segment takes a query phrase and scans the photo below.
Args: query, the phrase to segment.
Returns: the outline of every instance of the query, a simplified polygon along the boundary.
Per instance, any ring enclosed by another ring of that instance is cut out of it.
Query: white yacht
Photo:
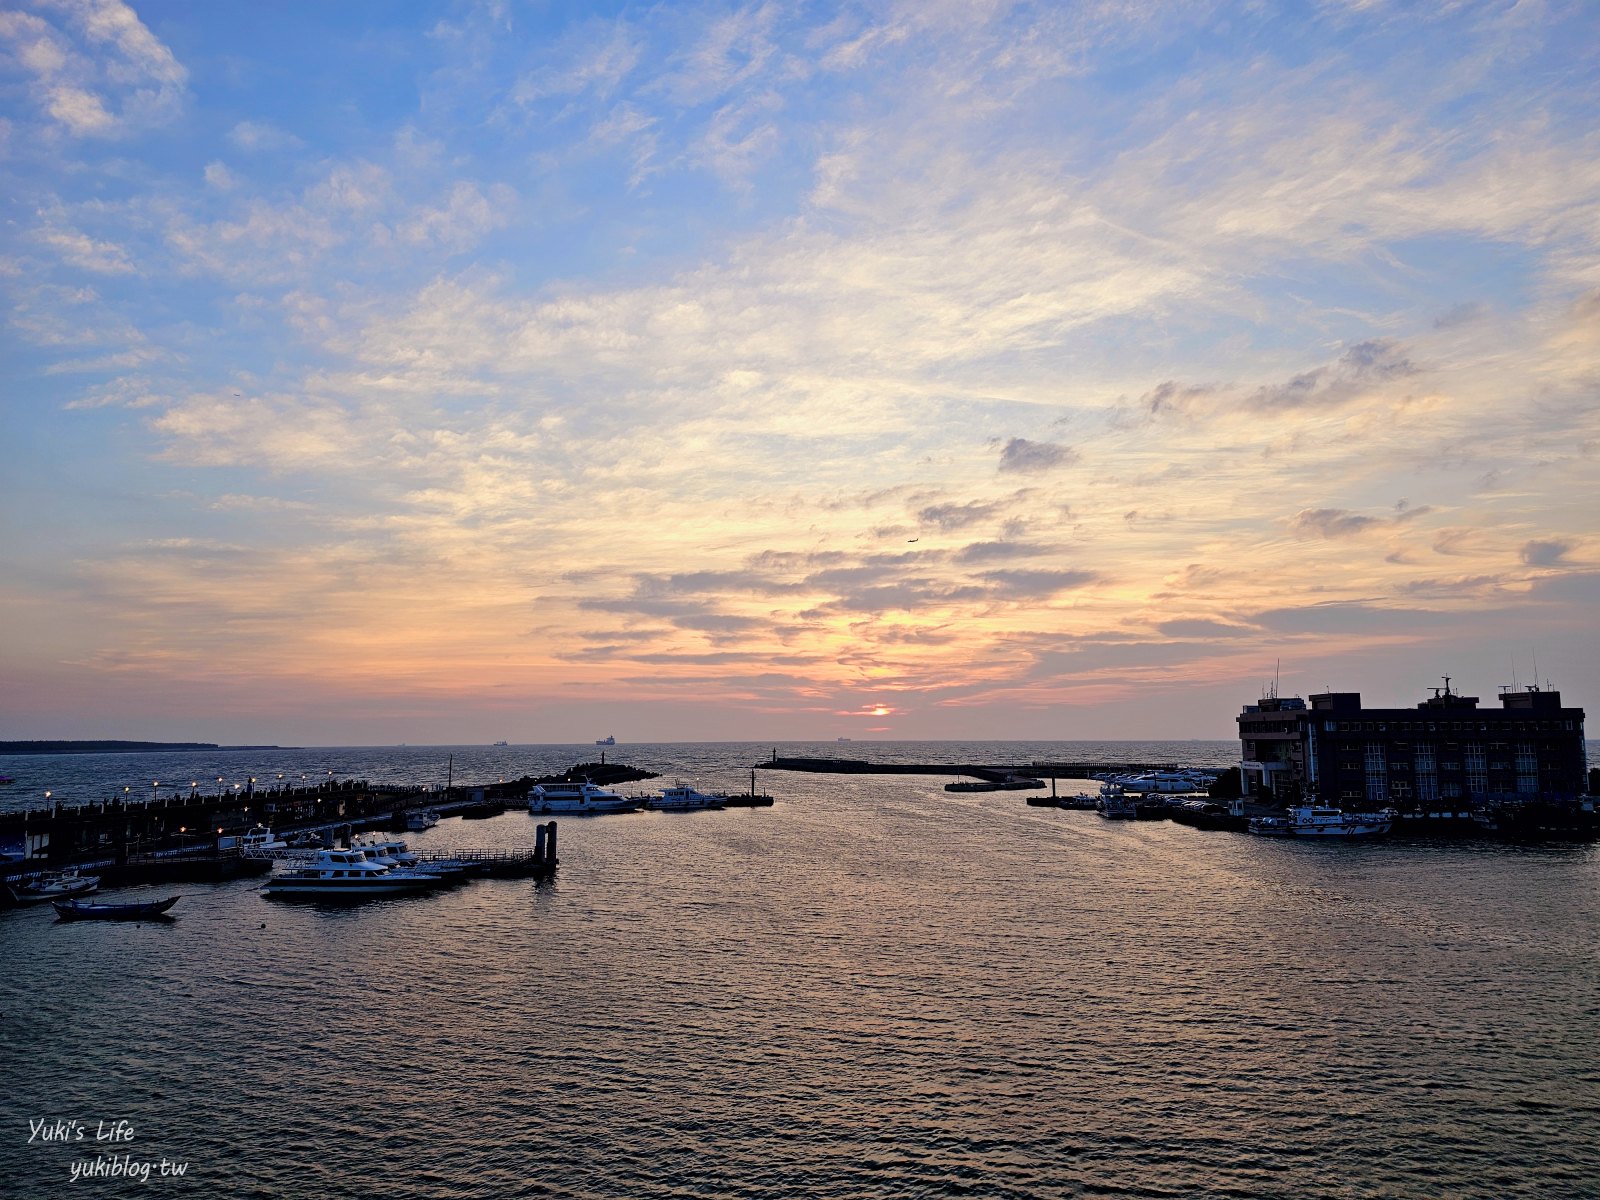
[[[1179,794],[1205,791],[1211,782],[1207,777],[1188,771],[1153,771],[1135,775],[1118,776],[1117,780],[1127,791],[1141,793]]]
[[[249,856],[271,856],[274,852],[288,849],[288,843],[283,839],[275,837],[271,829],[263,825],[257,824],[238,838],[238,846],[242,854]]]
[[[433,809],[423,809],[410,813],[406,818],[406,829],[413,832],[420,832],[431,828],[439,823],[440,817]]]
[[[438,885],[441,881],[439,876],[384,866],[367,858],[363,850],[335,850],[320,850],[312,861],[292,866],[273,875],[264,886],[264,894],[271,897],[307,896],[312,897],[356,897],[401,894],[420,891]]]
[[[723,808],[727,804],[724,796],[702,793],[692,786],[680,784],[673,787],[663,789],[660,795],[646,800],[644,806],[647,810],[660,811],[688,811]]]
[[[366,856],[386,866],[396,866],[413,867],[419,864],[418,856],[409,850],[406,842],[394,839],[386,839],[374,834],[356,836],[352,842],[352,849],[368,852]]]
[[[528,805],[530,813],[568,813],[578,815],[594,815],[635,811],[644,804],[643,798],[622,796],[587,782],[556,782],[536,785],[530,790]]]
[[[1336,808],[1303,805],[1288,808],[1284,817],[1260,817],[1251,819],[1248,826],[1249,832],[1264,836],[1303,838],[1349,838],[1375,836],[1388,832],[1396,814],[1392,808],[1375,813],[1346,813]]]

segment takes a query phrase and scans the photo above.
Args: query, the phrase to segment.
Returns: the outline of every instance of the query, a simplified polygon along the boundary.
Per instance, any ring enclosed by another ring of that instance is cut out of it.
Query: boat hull
[[[277,899],[301,898],[322,899],[336,898],[345,899],[401,895],[421,892],[437,885],[440,880],[436,877],[430,880],[414,879],[399,880],[386,879],[375,882],[359,880],[331,880],[269,882],[263,889],[263,895]]]
[[[174,896],[161,901],[143,903],[112,905],[85,904],[77,901],[53,901],[52,905],[62,921],[87,920],[120,921],[138,921],[162,918],[170,920],[168,912],[177,902],[180,897]]]
[[[32,906],[85,895],[94,892],[99,886],[99,877],[84,877],[69,885],[52,885],[45,887],[6,887],[3,891],[13,906]]]

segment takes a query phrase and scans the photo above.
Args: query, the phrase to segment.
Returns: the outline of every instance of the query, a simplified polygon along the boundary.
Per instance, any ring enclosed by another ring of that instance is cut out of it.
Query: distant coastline
[[[118,740],[70,741],[31,740],[27,741],[0,741],[0,755],[36,755],[114,753],[149,753],[212,750],[275,750],[286,748],[273,745],[223,746],[214,743],[122,741]]]

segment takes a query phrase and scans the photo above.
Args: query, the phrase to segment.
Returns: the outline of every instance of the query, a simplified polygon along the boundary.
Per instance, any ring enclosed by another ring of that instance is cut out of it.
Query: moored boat
[[[376,835],[359,835],[352,840],[351,848],[366,853],[368,858],[379,862],[385,866],[416,866],[419,860],[417,855],[409,850],[406,842],[400,840],[382,838]]]
[[[1299,805],[1288,808],[1283,817],[1258,817],[1250,820],[1248,827],[1250,833],[1265,836],[1296,838],[1344,839],[1382,835],[1388,832],[1394,820],[1394,811],[1389,809],[1373,813],[1347,813],[1340,809],[1310,805]]]
[[[663,790],[659,796],[647,799],[644,804],[645,809],[655,811],[688,811],[724,808],[727,802],[723,796],[702,793],[692,786],[680,784]]]
[[[94,904],[76,900],[57,900],[50,902],[61,920],[101,920],[124,921],[147,920],[164,917],[181,897],[176,895],[159,901],[123,904]]]
[[[238,838],[237,844],[241,853],[248,857],[273,856],[275,852],[288,849],[290,844],[282,838],[275,837],[271,829],[263,825],[258,824]]]
[[[8,885],[4,890],[11,903],[17,905],[32,905],[84,895],[94,891],[98,888],[100,880],[98,876],[83,876],[73,869],[38,874]]]
[[[598,815],[636,811],[645,804],[643,797],[626,797],[587,782],[558,782],[537,784],[530,790],[528,803],[529,813],[568,813],[576,815]]]
[[[440,877],[398,868],[388,868],[366,858],[363,850],[322,850],[310,862],[296,865],[273,875],[264,886],[263,895],[276,898],[356,898],[412,893],[440,885]]]
[[[1096,803],[1096,809],[1101,817],[1114,820],[1129,820],[1136,819],[1138,815],[1136,796],[1124,792],[1119,784],[1108,783],[1103,785]]]

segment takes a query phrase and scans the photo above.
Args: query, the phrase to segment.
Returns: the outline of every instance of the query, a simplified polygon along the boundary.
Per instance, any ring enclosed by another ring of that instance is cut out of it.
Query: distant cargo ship
[[[614,735],[607,735],[606,737],[595,740],[595,744],[601,746],[613,746],[617,743]]]

